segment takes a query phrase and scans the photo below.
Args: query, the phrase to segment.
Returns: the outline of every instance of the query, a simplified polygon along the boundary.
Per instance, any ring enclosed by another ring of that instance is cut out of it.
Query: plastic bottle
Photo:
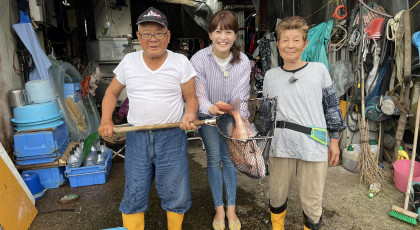
[[[82,162],[83,164],[83,152],[78,143],[75,147],[72,148],[75,150],[73,150],[76,157],[80,163],[79,168],[81,165]]]
[[[109,154],[110,154],[107,147],[106,146],[104,141],[102,139],[100,143],[99,149],[101,152],[104,158],[106,159]]]
[[[79,145],[80,144],[77,144],[73,147],[75,154],[79,157],[83,156],[82,155],[82,151]]]
[[[96,150],[98,150],[96,151],[100,150],[100,141],[98,140],[94,142],[93,145],[95,149]]]
[[[379,183],[372,183],[369,188],[369,196],[368,194],[369,198],[370,198],[374,197],[381,189],[381,184]]]
[[[77,157],[77,156],[74,151],[74,148],[73,148],[70,153],[70,155],[68,159],[67,160],[67,166],[70,168],[76,168],[80,167],[81,163],[81,159]]]
[[[108,150],[108,148],[106,146],[104,141],[102,140],[100,141],[100,145],[99,149],[102,153],[106,153]]]
[[[403,150],[402,146],[399,146],[397,158],[397,160],[408,159],[409,159],[408,154]]]
[[[85,159],[84,164],[84,166],[89,166],[96,165],[97,161],[97,154],[96,150],[93,145],[91,148],[91,150]]]
[[[105,153],[104,155],[101,151],[97,151],[97,164],[105,164],[106,159],[105,156],[106,158]]]
[[[84,139],[81,139],[79,143],[79,147],[83,150],[84,146]]]

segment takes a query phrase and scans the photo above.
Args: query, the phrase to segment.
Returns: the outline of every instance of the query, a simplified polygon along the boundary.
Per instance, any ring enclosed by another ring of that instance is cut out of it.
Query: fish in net
[[[239,104],[237,99],[232,105],[215,103],[221,110],[227,113],[219,116],[216,120],[216,126],[227,148],[230,157],[235,166],[239,171],[252,178],[257,179],[265,177],[268,173],[268,159],[271,142],[274,136],[274,132],[276,115],[275,113],[277,104],[275,98],[256,98],[249,101],[248,105],[251,116],[248,120],[240,116],[239,111]]]

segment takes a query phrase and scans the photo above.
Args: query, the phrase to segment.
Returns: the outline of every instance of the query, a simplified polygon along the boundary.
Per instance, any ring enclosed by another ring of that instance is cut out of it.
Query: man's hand
[[[114,124],[112,121],[113,120],[108,120],[104,121],[101,121],[101,123],[98,129],[99,134],[103,137],[111,137],[113,136],[113,132]]]
[[[335,166],[338,164],[339,160],[339,156],[340,152],[338,144],[339,139],[330,139],[330,144],[328,150],[328,162],[330,166]]]
[[[185,113],[182,119],[182,124],[180,126],[181,129],[184,130],[194,130],[198,128],[193,124],[191,123],[194,122],[196,119],[196,114],[194,113]]]

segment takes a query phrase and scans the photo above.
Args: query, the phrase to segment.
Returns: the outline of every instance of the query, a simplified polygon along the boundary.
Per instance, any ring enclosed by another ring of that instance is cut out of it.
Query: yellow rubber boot
[[[144,212],[142,212],[140,213],[126,214],[122,213],[123,225],[123,227],[127,228],[129,230],[144,230],[145,225],[144,216]]]
[[[272,227],[273,230],[284,230],[284,224],[285,220],[286,210],[281,213],[277,214],[271,213],[271,217]]]
[[[304,224],[304,230],[309,230],[311,229],[307,228]]]
[[[167,214],[168,226],[168,230],[181,230],[182,228],[182,224],[184,216],[184,214],[180,214],[168,211]]]

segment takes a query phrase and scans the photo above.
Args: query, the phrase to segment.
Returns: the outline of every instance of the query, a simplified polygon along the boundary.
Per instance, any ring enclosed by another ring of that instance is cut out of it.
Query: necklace
[[[299,79],[294,76],[296,72],[300,71],[301,70],[307,66],[309,62],[308,62],[303,66],[294,70],[287,70],[283,68],[283,66],[281,67],[284,71],[289,72],[293,73],[292,74],[292,75],[289,79],[289,83],[294,83]]]

